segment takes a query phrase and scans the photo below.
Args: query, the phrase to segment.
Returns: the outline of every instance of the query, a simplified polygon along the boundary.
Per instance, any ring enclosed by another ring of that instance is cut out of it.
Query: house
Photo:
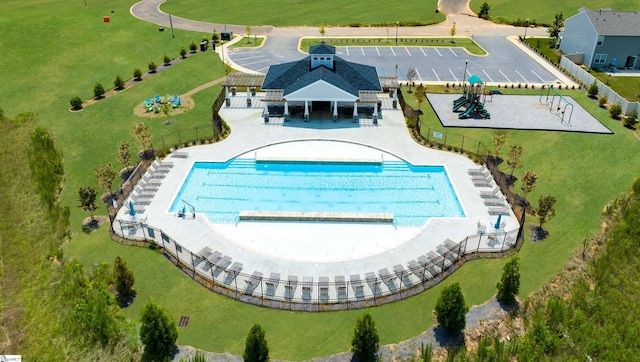
[[[586,65],[591,68],[622,69],[640,69],[640,11],[617,11],[609,9],[592,10],[585,8],[581,8],[579,13],[566,19],[564,30],[560,36],[560,48],[568,58],[577,63]]]

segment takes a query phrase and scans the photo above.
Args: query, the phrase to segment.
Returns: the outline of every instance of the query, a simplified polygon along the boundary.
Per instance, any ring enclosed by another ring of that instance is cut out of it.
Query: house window
[[[161,234],[161,237],[163,241],[170,244],[170,241],[168,236],[164,234]]]
[[[599,46],[603,45],[604,41],[604,36],[598,36],[597,42],[597,46]]]
[[[177,253],[182,253],[182,249],[181,246],[176,244],[176,249]]]
[[[151,228],[147,228],[148,233],[150,238],[155,238],[155,234],[154,229]]]
[[[605,64],[607,58],[607,54],[596,54],[594,60],[594,64]]]

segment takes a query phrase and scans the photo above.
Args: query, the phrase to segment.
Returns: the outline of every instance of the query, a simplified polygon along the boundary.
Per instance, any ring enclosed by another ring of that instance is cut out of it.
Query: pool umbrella
[[[134,217],[135,217],[136,214],[133,203],[131,200],[129,203],[129,214]]]
[[[494,226],[495,229],[498,230],[500,229],[501,220],[502,214],[499,214],[496,222]]]

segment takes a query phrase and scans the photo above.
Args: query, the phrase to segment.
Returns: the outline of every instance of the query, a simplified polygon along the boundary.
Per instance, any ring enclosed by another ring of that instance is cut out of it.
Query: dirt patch
[[[190,111],[194,106],[195,104],[192,97],[188,96],[180,96],[180,101],[181,105],[177,108],[172,108],[167,116],[161,109],[157,114],[155,111],[147,111],[147,110],[144,104],[144,101],[138,104],[134,109],[134,114],[139,117],[150,118],[162,118],[174,116]]]
[[[91,217],[88,217],[83,220],[82,228],[83,232],[88,233],[92,232],[96,230],[102,226],[104,224],[109,222],[109,217],[105,215],[99,215],[94,217],[93,221]]]

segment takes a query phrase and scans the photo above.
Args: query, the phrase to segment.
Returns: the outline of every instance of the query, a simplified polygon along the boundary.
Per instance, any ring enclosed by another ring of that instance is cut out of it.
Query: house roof
[[[382,91],[380,81],[375,67],[350,62],[338,57],[334,57],[333,70],[321,65],[311,70],[311,61],[310,56],[298,61],[272,65],[269,69],[262,85],[261,89],[280,89],[284,90],[284,96],[316,82],[322,80],[343,90],[357,97],[359,96],[359,91],[363,90],[368,91]],[[318,46],[326,46],[322,44]]]
[[[321,43],[316,45],[310,46],[309,53],[310,54],[335,54],[335,48],[334,46],[330,46],[324,43]]]
[[[587,16],[599,35],[612,36],[640,36],[640,11],[617,11],[609,9],[593,10],[583,8],[581,9]]]

